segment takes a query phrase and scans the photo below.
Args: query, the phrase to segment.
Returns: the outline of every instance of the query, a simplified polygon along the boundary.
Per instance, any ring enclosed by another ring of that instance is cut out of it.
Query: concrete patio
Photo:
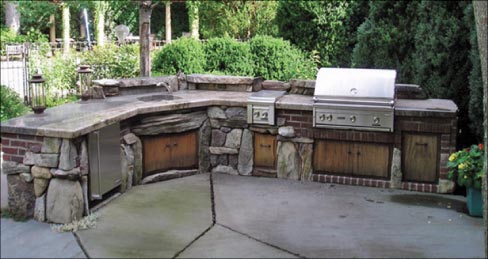
[[[239,176],[220,174],[203,174],[135,187],[98,210],[97,227],[72,234],[51,232],[48,224],[35,222],[19,223],[2,218],[1,257],[8,257],[155,257],[176,257],[180,258],[203,257],[250,257],[255,258],[272,257],[276,258],[293,257],[393,257],[401,258],[452,257],[484,257],[484,247],[482,219],[468,216],[465,211],[465,198],[458,196],[429,194],[387,189],[292,181],[288,180]]]

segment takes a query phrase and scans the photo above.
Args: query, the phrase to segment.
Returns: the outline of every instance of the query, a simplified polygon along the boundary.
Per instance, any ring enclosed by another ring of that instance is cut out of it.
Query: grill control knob
[[[254,112],[253,115],[255,118],[259,118],[260,117],[260,113],[258,112]]]
[[[261,118],[266,119],[268,118],[268,112],[264,112],[261,114]]]
[[[376,116],[374,116],[373,119],[374,124],[379,124],[380,122],[380,118]]]
[[[355,121],[356,123],[356,116],[352,115],[351,117],[350,115],[350,121],[354,123]]]
[[[320,122],[321,121],[324,121],[325,119],[325,115],[323,114],[322,113],[319,117]]]
[[[326,118],[327,118],[328,121],[332,121],[333,117],[332,114],[328,114]]]

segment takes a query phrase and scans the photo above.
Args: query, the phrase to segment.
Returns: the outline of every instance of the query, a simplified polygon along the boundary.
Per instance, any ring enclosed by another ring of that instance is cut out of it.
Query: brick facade
[[[1,138],[3,157],[3,161],[12,161],[22,163],[26,151],[35,151],[40,152],[43,140],[43,137],[39,136],[35,136],[15,134],[2,133]]]

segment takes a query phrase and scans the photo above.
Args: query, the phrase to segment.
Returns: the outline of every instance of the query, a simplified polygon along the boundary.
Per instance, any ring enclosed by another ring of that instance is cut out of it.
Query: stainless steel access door
[[[120,135],[120,123],[115,123],[93,132],[88,135],[89,162],[90,172],[89,170],[90,193],[90,200],[102,199],[102,195],[120,185],[121,181],[121,168]]]

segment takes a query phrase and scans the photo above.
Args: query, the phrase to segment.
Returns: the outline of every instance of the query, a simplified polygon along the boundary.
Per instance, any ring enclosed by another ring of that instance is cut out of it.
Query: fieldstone
[[[234,175],[238,175],[238,171],[233,168],[229,166],[222,165],[218,165],[218,166],[212,169],[212,173],[224,173]]]
[[[121,145],[121,182],[120,191],[121,193],[125,192],[131,188],[132,186],[133,169],[133,165],[130,162],[127,153],[127,149],[130,149],[124,145]]]
[[[50,179],[52,178],[52,176],[49,168],[43,167],[33,166],[31,169],[32,176],[35,178]]]
[[[233,129],[232,131],[228,133],[226,139],[224,147],[235,148],[240,148],[241,143],[242,129]]]
[[[242,107],[231,107],[227,109],[226,109],[225,113],[227,118],[231,120],[247,120],[247,109]]]
[[[225,120],[220,120],[218,123],[219,126],[222,127],[238,128],[241,129],[248,128],[248,124],[246,119],[229,119]]]
[[[235,169],[239,168],[238,167],[238,155],[229,155],[228,158],[228,165]]]
[[[199,148],[198,152],[199,156],[199,169],[200,173],[204,173],[209,172],[210,168],[209,151],[210,140],[211,134],[211,130],[212,130],[210,126],[209,119],[207,119],[202,125],[202,126],[199,130]]]
[[[301,164],[300,163],[301,170],[300,174],[301,180],[302,182],[306,181],[310,181],[313,169],[312,164],[312,160],[313,148],[311,144],[300,144],[299,149],[299,153]]]
[[[220,130],[225,133],[229,133],[232,129],[233,128],[225,127],[221,127]]]
[[[35,153],[40,153],[42,149],[41,144],[30,144],[28,148],[28,151]]]
[[[453,181],[444,179],[439,179],[439,181],[437,187],[437,193],[452,193],[454,189],[455,185],[455,184]]]
[[[42,146],[41,151],[43,153],[59,153],[60,151],[61,144],[61,140],[60,138],[44,137]]]
[[[136,143],[137,139],[138,139],[136,135],[132,133],[128,133],[123,136],[123,139],[126,144],[131,145],[135,143]]]
[[[39,196],[43,195],[47,188],[49,184],[49,180],[41,178],[34,178],[34,193],[36,197],[41,197]]]
[[[176,74],[177,82],[178,80],[179,90],[184,90],[188,89],[188,83],[187,85],[186,75],[182,72],[180,71]]]
[[[46,220],[45,205],[46,207],[46,194],[43,194],[43,195],[37,198],[36,198],[35,202],[34,213],[34,219],[38,221],[43,222]]]
[[[2,166],[2,173],[7,175],[18,174],[26,173],[30,173],[30,166],[28,166],[23,164],[12,161],[3,161]]]
[[[276,120],[276,125],[279,127],[284,126],[286,122],[286,118],[282,117],[278,117]]]
[[[210,155],[210,163],[212,167],[215,167],[219,165],[228,165],[228,156],[226,155]]]
[[[221,128],[220,120],[216,119],[214,119],[210,118],[210,126],[215,129],[217,129]]]
[[[218,107],[212,106],[214,107],[209,107],[207,111],[207,114],[209,118],[218,119],[225,119],[227,118],[225,113],[224,110],[219,107]]]
[[[55,169],[51,169],[51,174],[56,178],[74,180],[78,180],[81,175],[82,175],[80,167],[76,167],[70,170]]]
[[[46,154],[43,153],[39,154],[35,154],[35,160],[34,165],[41,167],[46,167],[53,168],[58,167],[59,157],[59,155],[57,154]]]
[[[155,135],[169,133],[178,133],[200,128],[205,120],[207,119],[207,113],[204,111],[199,111],[195,112],[181,114],[172,114],[160,116],[153,116],[145,118],[141,120],[141,124],[132,128],[132,132],[138,135]]]
[[[278,133],[278,128],[274,127],[270,127],[272,128],[268,128],[268,133],[272,135],[277,135]]]
[[[46,217],[48,221],[55,223],[66,224],[82,218],[84,209],[83,204],[83,191],[80,182],[54,178],[49,185],[46,203]]]
[[[245,129],[243,132],[240,151],[238,157],[238,172],[242,175],[251,175],[253,168],[253,157],[254,153],[253,146],[253,139],[252,132],[249,130]]]
[[[80,170],[82,175],[88,175],[89,169],[89,163],[87,145],[86,140],[81,143],[80,150]]]
[[[78,155],[77,152],[76,148],[73,142],[68,139],[63,139],[61,146],[60,154],[59,159],[59,168],[65,170],[70,170],[76,167],[76,159]]]
[[[213,129],[212,132],[211,142],[211,146],[219,146],[219,147],[224,145],[226,140],[226,134],[220,130],[216,129]]]
[[[28,183],[32,182],[33,180],[33,176],[29,173],[23,173],[19,174],[19,175],[23,181],[24,181]]]
[[[104,99],[106,98],[104,93],[103,88],[102,86],[92,86],[90,89],[91,94],[91,98],[94,99]]]
[[[254,132],[260,133],[263,134],[268,133],[268,129],[266,128],[264,128],[256,126],[250,126],[249,129],[250,130]]]
[[[277,165],[277,174],[278,178],[283,178],[296,180],[300,180],[300,163],[296,148],[294,143],[288,142],[278,141],[278,148],[277,154],[278,152]]]
[[[210,154],[218,155],[229,154],[238,154],[238,150],[234,148],[220,147],[208,147]]]
[[[84,212],[83,215],[88,215],[89,213],[89,206],[88,189],[88,176],[82,176],[81,179],[81,184],[83,195]]]
[[[401,160],[401,152],[398,148],[394,148],[392,156],[391,173],[390,188],[399,189],[403,188],[402,187],[402,181]]]
[[[237,76],[216,75],[204,74],[193,74],[191,75],[187,75],[186,78],[187,82],[191,83],[200,84],[218,84],[231,85],[242,84],[249,85],[253,84],[255,77]]]
[[[38,155],[40,154],[36,154],[32,152],[30,152],[29,151],[24,154],[23,164],[28,165],[34,165],[35,163],[36,157],[40,156]],[[7,162],[11,162],[9,161],[4,161]]]
[[[146,177],[142,180],[141,184],[145,184],[168,180],[178,178],[194,175],[199,172],[198,171],[198,170],[193,169],[191,170],[172,170],[165,172],[152,175]]]
[[[143,171],[142,162],[143,164],[142,155],[142,144],[141,140],[137,137],[136,136],[136,141],[133,145],[134,158],[133,185],[136,185],[141,183]]]
[[[29,218],[33,216],[35,200],[36,199],[34,193],[33,184],[24,182],[19,175],[7,175],[8,197],[8,205],[9,211],[15,220],[20,220]]]
[[[278,130],[278,134],[284,137],[290,137],[290,138],[295,136],[295,132],[293,127],[289,126],[283,126],[285,127],[280,127]]]

